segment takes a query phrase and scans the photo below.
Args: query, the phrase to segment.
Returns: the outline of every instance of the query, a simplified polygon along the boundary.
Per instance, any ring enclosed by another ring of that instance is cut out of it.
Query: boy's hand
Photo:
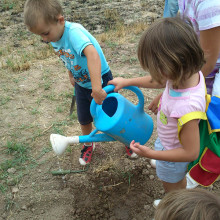
[[[108,84],[109,86],[109,84],[113,84],[115,87],[114,91],[117,92],[124,87],[128,86],[126,84],[126,79],[121,77],[116,77],[118,78],[114,78],[114,79],[109,81]]]
[[[74,88],[75,85],[75,81],[74,78],[71,78],[70,81],[70,82]]]
[[[148,157],[151,158],[151,154],[150,154],[152,150],[152,149],[149,148],[149,147],[142,145],[140,145],[140,143],[134,141],[134,140],[130,143],[130,147],[132,151],[140,156],[144,157]]]
[[[67,71],[69,76],[70,82],[73,86],[74,88],[75,84],[75,81],[73,76],[71,72],[72,71],[67,70],[69,71]]]
[[[97,104],[101,105],[105,99],[107,95],[108,94],[104,91],[106,90],[100,89],[102,90],[92,90],[92,94],[91,95],[94,99]]]

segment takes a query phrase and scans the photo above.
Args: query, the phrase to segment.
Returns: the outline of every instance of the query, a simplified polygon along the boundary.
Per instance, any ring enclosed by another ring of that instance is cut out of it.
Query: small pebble
[[[149,177],[151,181],[152,180],[154,179],[154,175],[150,175]]]
[[[23,210],[27,210],[27,206],[25,205],[24,205],[20,208]]]
[[[12,193],[16,193],[20,190],[16,187],[13,187],[12,189]]]
[[[12,174],[16,172],[16,169],[14,168],[10,168],[6,171],[9,173],[13,173]]]

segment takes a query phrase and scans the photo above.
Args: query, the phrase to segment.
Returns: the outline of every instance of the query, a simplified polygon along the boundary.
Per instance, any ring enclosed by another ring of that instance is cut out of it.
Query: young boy
[[[27,0],[24,7],[24,22],[29,30],[35,34],[40,35],[45,42],[50,42],[56,53],[61,59],[68,70],[68,72],[71,84],[75,87],[78,120],[81,126],[82,134],[87,135],[91,133],[92,129],[92,123],[93,119],[90,113],[90,104],[93,97],[97,104],[101,104],[107,95],[105,91],[102,88],[107,85],[108,81],[112,79],[112,74],[101,48],[96,39],[81,25],[76,23],[72,23],[64,20],[63,11],[61,6],[58,0]],[[85,143],[83,147],[79,161],[81,165],[85,165],[91,161],[92,152],[95,147],[93,143]],[[137,157],[137,155],[131,151],[130,147],[126,147],[126,152],[131,157]]]

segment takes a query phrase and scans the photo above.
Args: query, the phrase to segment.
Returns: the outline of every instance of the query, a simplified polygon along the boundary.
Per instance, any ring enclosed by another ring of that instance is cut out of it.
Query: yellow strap
[[[180,141],[181,144],[180,136],[180,132],[183,126],[183,125],[192,120],[196,119],[200,119],[207,120],[206,112],[196,111],[195,112],[191,112],[184,115],[180,118],[178,120],[178,137]]]
[[[209,110],[208,109],[209,104],[211,101],[211,95],[207,94],[206,95],[206,110],[205,111]]]

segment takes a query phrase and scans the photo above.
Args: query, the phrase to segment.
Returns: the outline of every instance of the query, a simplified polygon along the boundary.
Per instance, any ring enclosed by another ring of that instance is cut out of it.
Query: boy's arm
[[[220,53],[220,26],[218,27],[202,31],[200,31],[200,42],[202,49],[203,49],[206,62],[203,66],[201,70],[203,74],[205,77],[209,75],[213,70],[216,64],[218,57]]]
[[[198,158],[200,149],[200,138],[199,133],[198,120],[192,120],[190,121],[184,125],[181,131],[180,136],[182,144],[183,147],[177,148],[172,150],[158,151],[153,150],[148,147],[144,146],[138,144],[133,142],[130,146],[133,151],[139,155],[142,156],[158,160],[161,160],[175,162],[190,162],[195,160]]]
[[[73,76],[70,70],[68,70],[69,80],[70,78],[70,82],[74,87],[75,85],[75,81]]]
[[[143,76],[145,77],[130,78],[128,79],[120,77],[116,78],[115,78],[107,83],[115,85],[115,90],[116,92],[124,87],[131,86],[135,86],[145,88],[163,88],[165,87],[165,83],[164,85],[160,84],[153,80],[151,76]]]
[[[101,74],[101,61],[99,55],[97,51],[93,45],[88,45],[83,51],[83,52],[87,58],[87,63],[91,80],[92,88],[92,96],[97,104],[102,104],[103,100],[105,99],[107,95],[105,91],[102,89]]]

